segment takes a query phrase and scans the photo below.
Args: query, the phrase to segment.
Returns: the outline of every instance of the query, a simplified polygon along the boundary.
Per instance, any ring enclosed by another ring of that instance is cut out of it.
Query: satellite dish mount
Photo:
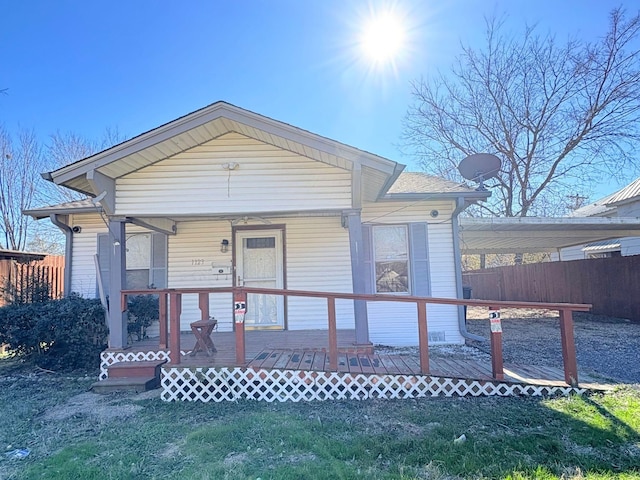
[[[478,183],[477,191],[487,191],[484,185],[484,181],[495,177],[499,174],[501,167],[501,162],[499,158],[494,155],[485,153],[477,153],[465,157],[459,164],[458,169],[461,175],[466,179]]]

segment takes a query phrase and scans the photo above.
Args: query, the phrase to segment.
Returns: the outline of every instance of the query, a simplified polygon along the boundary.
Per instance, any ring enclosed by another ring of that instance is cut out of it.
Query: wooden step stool
[[[212,353],[217,351],[211,338],[212,333],[217,324],[217,320],[214,318],[210,318],[207,320],[199,320],[190,324],[191,329],[196,339],[196,342],[194,348],[191,353],[191,356],[195,356],[199,352],[204,352],[206,356],[210,356]]]

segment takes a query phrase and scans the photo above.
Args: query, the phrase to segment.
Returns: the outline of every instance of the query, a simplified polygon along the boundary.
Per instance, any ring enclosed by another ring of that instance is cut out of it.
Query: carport
[[[537,253],[541,252],[556,253],[562,248],[610,239],[640,236],[640,218],[602,218],[546,217],[514,217],[512,218],[460,218],[459,230],[460,234],[460,249],[462,254],[496,254],[519,253]]]

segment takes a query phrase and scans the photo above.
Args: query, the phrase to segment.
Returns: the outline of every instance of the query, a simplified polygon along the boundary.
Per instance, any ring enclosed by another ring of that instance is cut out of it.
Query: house
[[[570,216],[576,218],[640,218],[640,177],[623,188],[607,196],[574,211]],[[575,246],[560,250],[559,255],[555,255],[554,260],[572,260],[592,258],[623,256],[628,256],[640,254],[640,236],[614,238]]]
[[[65,291],[93,298],[101,294],[116,299],[122,289],[227,287],[235,285],[298,290],[462,298],[462,292],[457,215],[470,204],[486,199],[489,193],[421,173],[404,173],[404,165],[223,102],[217,102],[96,154],[44,175],[50,181],[89,196],[85,200],[25,211],[35,218],[48,218],[66,233]],[[418,333],[415,304],[407,303],[339,301],[336,306],[338,328],[355,329],[356,344],[418,345]],[[311,330],[327,329],[327,304],[317,299],[250,294],[245,326],[252,329]],[[466,333],[462,308],[454,305],[428,305],[429,339],[432,343],[463,343]],[[209,310],[217,318],[219,331],[234,330],[231,294],[211,296]],[[126,326],[119,308],[109,308],[110,346],[113,350],[127,346]],[[183,295],[180,328],[188,332],[190,322],[200,317],[197,295]]]

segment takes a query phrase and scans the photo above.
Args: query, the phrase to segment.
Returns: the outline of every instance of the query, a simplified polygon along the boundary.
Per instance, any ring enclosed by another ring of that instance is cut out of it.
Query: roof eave
[[[35,220],[40,220],[45,218],[49,218],[51,214],[62,215],[66,215],[82,213],[93,213],[97,212],[97,207],[64,207],[59,209],[53,208],[35,209],[23,210],[22,213],[24,215],[31,216]]]
[[[460,198],[462,198],[469,203],[480,201],[483,201],[490,197],[491,193],[487,191],[473,191],[471,192],[427,192],[421,193],[415,192],[385,194],[380,200],[401,201],[436,200],[454,200]]]
[[[390,160],[290,125],[235,106],[224,102],[220,101],[148,131],[135,137],[89,157],[48,173],[56,184],[61,184],[73,178],[84,175],[91,170],[98,169],[108,164],[209,122],[224,117],[290,140],[305,144],[345,159],[383,172],[397,177],[404,167],[398,170],[400,164]]]

